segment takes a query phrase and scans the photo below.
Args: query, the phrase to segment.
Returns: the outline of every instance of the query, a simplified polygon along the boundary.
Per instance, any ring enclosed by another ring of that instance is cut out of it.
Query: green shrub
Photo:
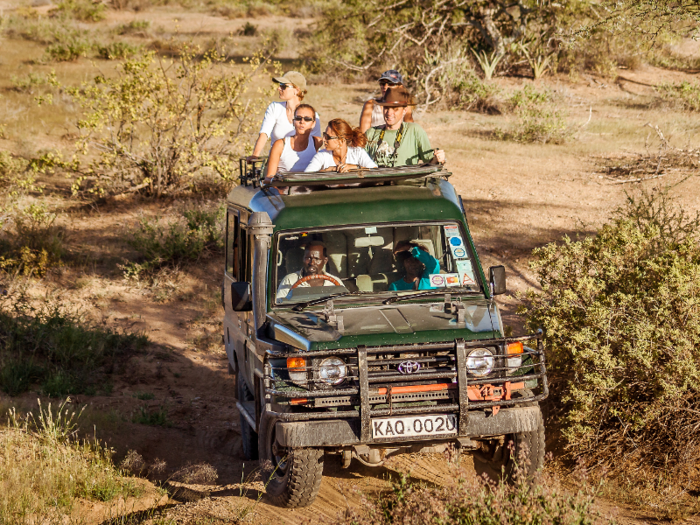
[[[97,22],[103,20],[106,15],[106,8],[104,3],[100,1],[96,2],[89,0],[62,0],[57,5],[57,10],[60,14],[85,22]]]
[[[684,81],[677,83],[663,83],[655,89],[663,100],[672,105],[683,109],[687,111],[700,111],[700,83]]]
[[[122,334],[85,320],[61,304],[48,302],[34,308],[21,293],[18,298],[7,297],[0,301],[0,389],[13,396],[28,390],[34,383],[43,383],[42,388],[47,395],[59,397],[69,394],[94,393],[96,386],[102,383],[106,374],[114,368],[116,362],[145,347],[147,340],[146,336],[134,334]]]
[[[572,494],[563,489],[558,483],[546,476],[540,476],[532,486],[521,476],[521,481],[511,484],[505,482],[495,483],[487,481],[483,478],[475,478],[472,473],[460,468],[453,470],[451,478],[454,482],[438,487],[427,487],[409,483],[403,474],[393,486],[393,491],[366,502],[361,510],[349,509],[345,517],[335,523],[346,525],[365,523],[376,525],[404,524],[427,525],[437,524],[446,525],[478,524],[493,525],[556,524],[561,525],[591,525],[598,517],[593,510],[594,496],[589,487]]]
[[[56,215],[50,212],[44,203],[30,205],[15,211],[9,216],[12,226],[5,229],[0,239],[0,271],[20,273],[24,275],[32,275],[43,276],[52,268],[60,265],[64,252],[65,228],[55,224]]]
[[[145,36],[149,29],[150,29],[151,23],[149,20],[134,20],[126,24],[122,24],[117,27],[115,31],[116,35],[134,35]]]
[[[509,97],[508,104],[516,114],[517,122],[510,129],[504,130],[500,129],[496,130],[496,135],[499,139],[530,143],[534,142],[562,144],[571,136],[572,132],[565,119],[565,112],[557,106],[550,91],[539,91],[527,83],[522,89],[516,91]]]
[[[118,497],[139,496],[140,490],[132,481],[124,478],[111,459],[113,451],[96,441],[85,441],[77,439],[77,424],[81,413],[70,412],[69,405],[63,403],[56,408],[39,406],[37,417],[30,413],[23,417],[19,416],[13,408],[9,413],[9,425],[0,432],[0,523],[26,525],[33,523],[71,523],[71,512],[79,498],[94,501],[110,501]]]
[[[108,60],[119,60],[128,58],[138,54],[141,50],[141,46],[132,45],[125,42],[115,42],[102,46],[100,45],[96,48],[98,56],[103,59]]]
[[[454,88],[456,99],[452,109],[462,109],[487,113],[501,113],[503,104],[501,98],[502,90],[492,82],[484,81],[471,70],[466,78],[457,82]]]
[[[178,218],[167,222],[160,218],[150,219],[145,218],[140,221],[137,228],[128,232],[127,243],[141,255],[141,261],[129,263],[123,267],[127,277],[138,277],[166,267],[173,267],[185,262],[196,261],[205,251],[215,251],[219,252],[223,250],[223,225],[225,210],[223,206],[212,208],[194,208],[184,210]]]
[[[146,425],[168,427],[172,425],[171,421],[169,419],[167,410],[162,406],[158,408],[158,410],[151,412],[146,407],[141,406],[137,412],[135,412],[132,418],[132,422]]]
[[[45,51],[46,61],[52,61],[59,62],[74,61],[82,57],[86,57],[93,47],[93,46],[89,41],[79,38],[75,38],[65,42],[56,43],[48,46]]]
[[[700,247],[698,239],[700,220],[670,208],[667,201],[645,194],[634,199],[594,236],[576,242],[568,238],[535,250],[532,266],[542,287],[541,292],[529,291],[519,312],[526,317],[528,329],[544,328],[554,402],[557,408],[556,418],[571,454],[591,465],[606,465],[632,479],[650,471],[664,472],[678,480],[696,476],[694,465],[700,460],[700,438],[695,430],[700,424]]]

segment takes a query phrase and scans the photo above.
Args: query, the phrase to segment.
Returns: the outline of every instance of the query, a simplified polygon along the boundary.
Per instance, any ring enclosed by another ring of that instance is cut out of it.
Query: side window
[[[248,252],[248,241],[247,232],[243,227],[240,217],[240,213],[236,210],[228,210],[227,217],[226,244],[226,272],[237,281],[249,281],[250,271],[250,255]]]

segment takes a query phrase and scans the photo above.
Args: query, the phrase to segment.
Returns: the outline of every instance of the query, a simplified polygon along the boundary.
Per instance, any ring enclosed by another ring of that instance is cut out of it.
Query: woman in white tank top
[[[316,113],[313,107],[307,104],[301,104],[295,110],[293,122],[296,134],[277,140],[271,148],[266,168],[266,179],[268,183],[278,172],[295,171],[303,171],[321,146],[322,142],[320,138],[312,136],[312,131],[316,123]]]

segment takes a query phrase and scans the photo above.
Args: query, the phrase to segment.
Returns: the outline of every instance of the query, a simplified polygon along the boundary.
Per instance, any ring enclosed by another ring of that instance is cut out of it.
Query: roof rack
[[[250,161],[245,158],[239,158],[239,182],[241,186],[247,186],[251,185],[254,187],[260,187],[260,184],[263,177],[263,172],[264,166],[268,158],[266,157],[258,157]]]
[[[395,182],[412,179],[441,178],[446,179],[452,174],[439,165],[427,164],[418,166],[407,166],[388,168],[362,169],[352,170],[346,173],[328,172],[286,172],[276,174],[269,184],[263,184],[268,187],[319,186],[345,184],[351,184],[372,185]]]

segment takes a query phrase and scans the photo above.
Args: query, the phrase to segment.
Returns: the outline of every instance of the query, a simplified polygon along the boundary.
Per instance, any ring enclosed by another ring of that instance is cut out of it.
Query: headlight
[[[495,360],[492,352],[485,348],[478,348],[473,350],[468,354],[466,366],[468,370],[472,375],[480,377],[485,376],[492,372],[494,367],[494,362]]]
[[[343,382],[347,374],[347,366],[339,357],[330,357],[325,359],[320,363],[319,370],[319,380],[331,385],[337,385]]]

